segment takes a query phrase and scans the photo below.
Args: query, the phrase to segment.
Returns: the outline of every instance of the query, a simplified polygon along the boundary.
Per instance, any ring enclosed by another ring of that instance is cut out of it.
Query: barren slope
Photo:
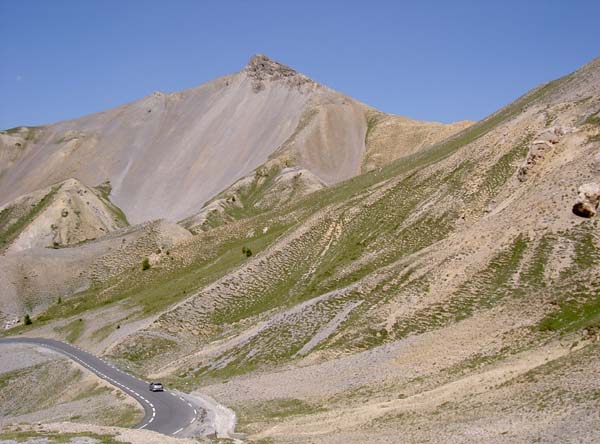
[[[50,332],[64,338],[77,326],[75,342],[100,351],[140,374],[159,378],[184,390],[202,390],[235,409],[252,443],[297,442],[333,443],[394,442],[400,429],[413,441],[518,442],[523,437],[553,442],[592,442],[598,438],[599,385],[597,352],[600,339],[600,218],[576,216],[571,209],[578,198],[595,199],[578,191],[581,184],[600,182],[600,59],[596,59],[576,72],[536,88],[507,107],[447,139],[404,155],[386,166],[291,200],[276,187],[279,178],[302,165],[309,169],[310,151],[295,150],[292,144],[313,139],[309,117],[287,144],[276,151],[266,165],[208,204],[225,205],[218,220],[192,218],[185,222],[199,232],[157,256],[151,268],[127,267],[35,318],[33,327],[21,328],[27,335]],[[311,177],[305,181],[299,176],[299,185],[323,186]]]
[[[35,128],[17,128],[0,133],[0,204],[71,177],[76,177],[86,185],[93,186],[109,180],[112,185],[112,199],[134,224],[160,217],[176,221],[197,213],[205,202],[263,164],[272,154],[293,166],[306,168],[328,185],[359,174],[365,152],[366,106],[315,82],[287,67],[262,56],[254,56],[242,71],[185,91],[169,94],[157,92],[140,100],[117,108],[78,119]],[[434,125],[432,131],[447,131]]]
[[[108,198],[109,190],[92,190],[75,179],[70,179],[65,181],[20,197],[0,208],[0,251],[15,252],[33,248],[57,248],[72,245],[101,236],[115,230],[128,225],[126,218],[120,210],[112,204]]]

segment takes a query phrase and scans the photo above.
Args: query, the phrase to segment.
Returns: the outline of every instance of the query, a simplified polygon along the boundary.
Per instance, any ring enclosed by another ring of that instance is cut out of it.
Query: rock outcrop
[[[577,200],[572,209],[573,213],[581,217],[590,218],[596,215],[598,207],[600,203],[600,184],[591,182],[584,184],[579,187]]]
[[[556,126],[542,132],[531,142],[526,160],[523,165],[519,168],[518,175],[519,180],[523,182],[527,179],[533,167],[544,159],[545,153],[560,141],[561,137],[573,131],[571,128]]]
[[[251,58],[244,71],[249,78],[253,80],[252,84],[254,93],[257,93],[265,89],[264,81],[284,81],[288,86],[300,88],[302,86],[307,84],[318,85],[305,75],[301,74],[289,67],[273,60],[262,54],[256,54]]]

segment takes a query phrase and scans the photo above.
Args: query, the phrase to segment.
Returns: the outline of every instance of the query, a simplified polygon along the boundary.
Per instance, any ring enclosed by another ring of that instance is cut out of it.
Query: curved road
[[[124,391],[138,401],[144,407],[145,415],[138,427],[147,429],[173,436],[179,434],[189,426],[199,419],[199,409],[174,392],[165,390],[164,392],[149,392],[148,382],[136,378],[126,373],[107,362],[87,352],[76,347],[56,340],[41,338],[9,337],[0,339],[0,345],[4,343],[15,343],[28,344],[46,347],[59,352],[65,355],[91,371],[101,378]]]

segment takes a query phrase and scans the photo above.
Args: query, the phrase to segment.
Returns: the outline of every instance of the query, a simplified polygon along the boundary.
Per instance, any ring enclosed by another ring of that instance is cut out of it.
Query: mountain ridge
[[[360,173],[360,166],[365,149],[364,135],[367,127],[364,110],[369,108],[344,95],[316,83],[305,76],[265,57],[257,55],[239,72],[184,91],[167,94],[157,92],[119,107],[80,118],[36,128],[0,132],[0,156],[10,159],[0,172],[0,187],[5,191],[0,198],[0,205],[20,195],[75,176],[89,187],[109,180],[113,188],[112,199],[133,223],[159,218],[179,220],[198,212],[204,203],[268,161],[269,157],[286,146],[286,141],[297,132],[304,119],[313,120],[311,132],[295,140],[293,149],[286,156],[294,165],[308,169],[326,183],[334,183]]]

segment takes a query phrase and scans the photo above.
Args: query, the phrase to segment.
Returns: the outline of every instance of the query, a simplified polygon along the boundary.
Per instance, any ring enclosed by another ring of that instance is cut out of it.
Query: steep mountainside
[[[35,128],[17,128],[0,133],[0,204],[74,176],[90,187],[110,180],[112,186],[112,199],[134,224],[161,217],[176,221],[197,213],[205,202],[274,156],[286,165],[307,168],[324,183],[332,184],[360,173],[365,153],[366,113],[370,108],[317,83],[285,66],[259,55],[253,57],[241,72],[212,81],[192,89],[171,94],[155,93],[138,101],[110,110],[73,120]],[[446,125],[432,124],[431,132],[447,133]]]
[[[399,429],[408,442],[594,442],[599,440],[600,378],[600,217],[596,214],[600,196],[600,58],[573,73],[534,89],[503,109],[445,139],[428,145],[434,136],[421,127],[410,144],[393,129],[419,125],[363,109],[361,161],[351,164],[365,173],[333,185],[326,156],[315,165],[310,141],[336,133],[312,131],[311,126],[336,114],[299,118],[298,130],[260,166],[212,199],[201,213],[182,222],[191,232],[155,252],[148,267],[135,262],[108,270],[82,291],[69,290],[62,302],[40,310],[31,327],[17,327],[24,334],[60,337],[95,351],[145,377],[160,378],[170,386],[207,393],[239,412],[240,427],[254,443],[396,443]],[[270,87],[262,77],[249,83],[259,94]],[[358,109],[336,96],[348,119]],[[106,266],[124,255],[111,247]],[[383,148],[386,139],[400,146],[394,154]],[[285,70],[277,81],[296,82]],[[296,187],[300,190],[291,200],[288,193]],[[118,239],[118,231],[105,238]]]

